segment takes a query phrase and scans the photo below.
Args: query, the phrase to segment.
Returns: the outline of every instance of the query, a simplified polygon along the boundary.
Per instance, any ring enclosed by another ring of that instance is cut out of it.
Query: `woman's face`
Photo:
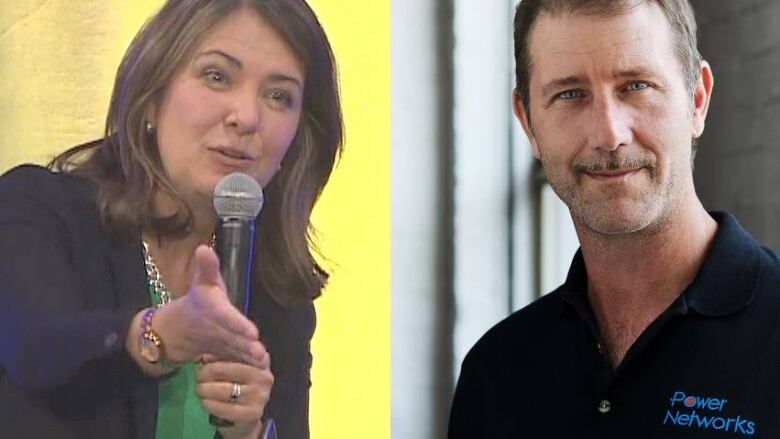
[[[280,35],[256,11],[243,7],[220,21],[194,50],[194,55],[174,76],[166,88],[159,106],[152,109],[150,119],[156,128],[157,142],[164,170],[176,188],[186,199],[211,198],[215,186],[223,176],[236,171],[247,173],[265,187],[276,172],[296,133],[301,114],[304,89],[304,66]]]

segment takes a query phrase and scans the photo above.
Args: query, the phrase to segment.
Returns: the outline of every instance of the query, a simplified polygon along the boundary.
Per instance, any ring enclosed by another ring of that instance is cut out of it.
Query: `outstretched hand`
[[[175,362],[197,361],[206,353],[222,359],[260,367],[267,361],[265,347],[260,343],[258,329],[253,323],[231,304],[224,282],[220,274],[218,257],[208,246],[203,245],[197,248],[195,255],[195,269],[189,290],[186,295],[176,299],[159,310],[154,319],[153,325],[165,344],[167,360]]]

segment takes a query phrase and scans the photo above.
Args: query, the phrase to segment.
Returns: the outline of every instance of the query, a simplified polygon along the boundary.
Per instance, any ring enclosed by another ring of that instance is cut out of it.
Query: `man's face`
[[[568,206],[576,223],[600,234],[624,234],[639,231],[662,223],[686,192],[693,193],[691,143],[702,131],[711,88],[700,80],[693,101],[684,81],[683,70],[675,52],[672,31],[662,11],[651,1],[625,14],[611,17],[563,14],[558,16],[543,14],[537,21],[530,34],[529,49],[532,66],[529,88],[530,98],[530,121],[521,106],[519,97],[515,96],[515,109],[531,141],[535,156],[541,160],[546,175],[553,189]],[[708,67],[704,63],[701,75],[712,80]]]

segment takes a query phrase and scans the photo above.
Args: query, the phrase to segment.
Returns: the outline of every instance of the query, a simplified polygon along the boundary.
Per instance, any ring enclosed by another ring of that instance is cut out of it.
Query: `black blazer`
[[[157,380],[144,376],[123,347],[131,318],[141,309],[151,305],[146,287],[140,238],[124,241],[111,239],[101,225],[96,206],[96,187],[91,181],[68,174],[54,173],[37,166],[25,165],[12,170],[0,178],[0,429],[3,437],[59,438],[63,439],[108,438],[153,438],[156,426],[157,402]],[[310,341],[316,324],[313,304],[284,308],[262,291],[253,291],[249,316],[259,327],[262,340],[271,354],[275,383],[264,417],[275,418],[279,439],[308,438],[308,396],[311,364]]]

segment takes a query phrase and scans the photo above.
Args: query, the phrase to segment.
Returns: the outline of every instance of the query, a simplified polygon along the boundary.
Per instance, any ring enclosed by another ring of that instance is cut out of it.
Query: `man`
[[[702,135],[714,81],[709,65],[701,59],[696,46],[696,24],[688,0],[522,0],[515,15],[515,54],[518,74],[513,106],[553,189],[569,207],[581,246],[564,285],[495,326],[475,345],[464,361],[450,416],[449,438],[582,438],[587,437],[654,438],[745,437],[780,438],[780,266],[777,255],[754,241],[729,214],[706,212],[695,193],[692,174],[695,139]]]

